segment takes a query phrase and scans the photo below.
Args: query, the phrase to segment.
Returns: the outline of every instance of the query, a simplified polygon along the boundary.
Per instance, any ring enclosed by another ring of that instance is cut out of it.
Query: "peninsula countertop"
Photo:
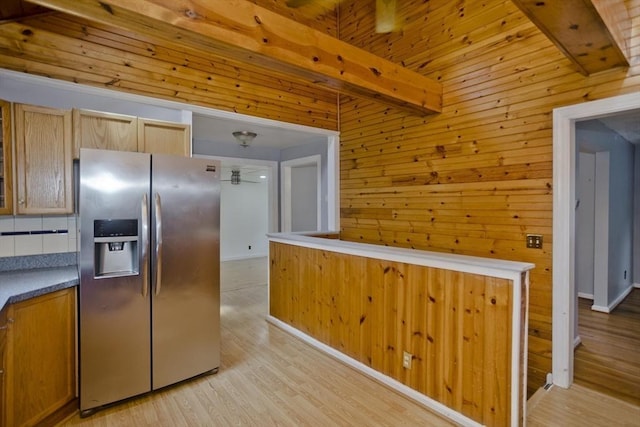
[[[70,266],[51,267],[4,271],[0,272],[0,311],[4,308],[6,304],[22,301],[59,290],[79,285],[79,280],[78,269],[76,265],[68,265]]]

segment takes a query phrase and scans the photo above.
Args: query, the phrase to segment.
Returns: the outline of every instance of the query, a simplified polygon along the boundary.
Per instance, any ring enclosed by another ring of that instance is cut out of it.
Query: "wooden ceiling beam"
[[[247,0],[210,1],[200,0],[28,0],[33,3],[86,19],[152,37],[179,43],[202,51],[280,71],[331,89],[358,97],[373,99],[422,115],[437,113],[442,111],[442,87],[440,83],[354,46],[258,6]]]
[[[13,22],[32,17],[53,13],[50,10],[36,5],[27,3],[23,0],[0,0],[0,25],[4,23]]]
[[[524,12],[527,16],[576,66],[581,73],[588,75],[618,67],[629,66],[629,50],[627,44],[631,21],[623,1],[599,0],[512,0],[514,4]]]

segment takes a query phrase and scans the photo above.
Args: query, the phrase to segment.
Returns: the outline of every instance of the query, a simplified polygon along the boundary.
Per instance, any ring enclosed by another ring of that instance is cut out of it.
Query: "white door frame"
[[[291,177],[291,170],[296,167],[311,166],[316,166],[317,172],[316,180],[317,186],[317,230],[321,230],[322,214],[322,190],[321,167],[321,156],[319,154],[290,160],[281,162],[281,231],[290,233],[292,225]]]
[[[594,267],[594,294],[592,310],[608,313],[608,284],[609,262],[609,216],[610,166],[610,153],[606,151],[595,152],[595,188],[594,255],[593,263]]]
[[[553,383],[567,389],[573,382],[574,361],[575,301],[576,296],[574,272],[575,264],[575,244],[576,160],[575,121],[594,119],[634,109],[640,109],[640,92],[553,109],[553,274],[552,365]]]

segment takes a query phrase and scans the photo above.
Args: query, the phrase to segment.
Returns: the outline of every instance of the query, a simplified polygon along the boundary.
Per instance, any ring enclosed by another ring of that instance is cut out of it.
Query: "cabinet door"
[[[0,100],[0,214],[13,214],[12,205],[13,196],[12,193],[12,149],[11,126],[11,108],[8,102]]]
[[[86,110],[74,110],[73,115],[74,137],[74,158],[79,158],[79,152],[80,148],[86,148],[103,149],[121,151],[137,151],[137,118],[133,116],[115,114]]]
[[[70,288],[10,305],[8,316],[13,319],[7,334],[7,347],[6,381],[7,392],[6,425],[15,426],[36,425],[74,399],[76,395],[75,383],[75,288]]]
[[[57,214],[73,212],[72,181],[72,118],[71,111],[19,104],[15,105],[16,157],[16,187],[17,199],[16,214]]]
[[[189,157],[191,153],[190,140],[190,125],[186,124],[144,119],[138,118],[138,151],[140,152],[178,155]]]

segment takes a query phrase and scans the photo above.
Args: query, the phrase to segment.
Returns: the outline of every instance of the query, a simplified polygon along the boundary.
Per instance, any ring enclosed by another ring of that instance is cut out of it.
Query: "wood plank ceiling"
[[[100,3],[78,0],[5,0],[0,8],[0,19],[5,22],[47,12],[45,6],[105,24],[114,25],[129,31],[144,32],[147,36],[160,37],[232,59],[279,71],[325,87],[359,97],[370,98],[423,115],[442,111],[442,88],[439,83],[394,63],[352,46],[320,31],[310,28],[291,19],[242,0],[232,7],[227,4],[190,2],[187,11],[168,0],[110,0]],[[612,6],[599,0],[578,0],[550,3],[527,0],[513,0],[576,66],[585,75],[621,66],[628,66],[625,31],[630,28],[628,14],[621,1]],[[327,13],[321,2],[305,2],[319,9],[314,13]]]
[[[630,19],[624,3],[620,1],[598,0],[573,0],[551,1],[527,0],[512,0],[550,40],[570,59],[581,73],[588,75],[618,67],[629,66],[629,49],[626,43],[630,27]]]
[[[423,116],[441,111],[442,99],[441,84],[415,72],[275,13],[246,1],[226,2],[190,2],[186,8],[172,0],[110,0],[98,3],[90,0],[31,0],[35,3],[104,24],[109,24],[127,30],[162,39],[206,52],[280,71],[331,89],[361,97],[374,99]]]

